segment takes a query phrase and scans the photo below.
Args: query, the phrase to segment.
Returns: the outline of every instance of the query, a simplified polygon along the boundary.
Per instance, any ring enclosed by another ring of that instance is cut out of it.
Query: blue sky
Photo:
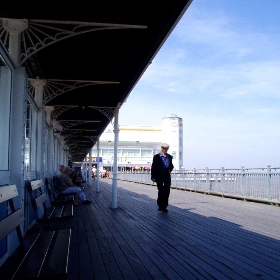
[[[239,168],[243,165],[248,168],[266,167],[268,163],[275,167],[280,167],[280,124],[280,15],[280,0],[194,0],[173,31],[120,110],[119,121],[120,125],[160,125],[162,118],[174,113],[183,119],[184,133],[184,167],[189,169],[195,168]]]

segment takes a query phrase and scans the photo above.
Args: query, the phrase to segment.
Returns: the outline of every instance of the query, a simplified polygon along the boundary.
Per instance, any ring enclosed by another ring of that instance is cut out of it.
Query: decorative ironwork
[[[27,88],[28,91],[31,97],[32,96],[34,100],[35,97],[35,88],[33,84],[31,83],[31,79],[28,79]]]
[[[56,120],[61,114],[70,109],[80,107],[76,105],[57,105],[59,106],[55,106],[55,110],[52,113],[53,119]],[[111,121],[113,117],[114,113],[114,107],[103,107],[93,106],[89,106],[86,108],[91,108],[96,110],[100,112],[104,115]]]
[[[95,31],[111,30],[132,29],[146,29],[147,26],[138,25],[116,24],[105,23],[65,21],[44,20],[28,19],[27,23],[23,22],[29,26],[19,34],[21,34],[21,46],[19,64],[18,66],[20,66],[30,57],[37,52],[48,46],[65,39],[75,36]],[[13,24],[13,19],[0,18],[0,39],[8,52],[9,46],[9,31],[6,27],[9,23]]]
[[[121,82],[109,81],[96,81],[76,80],[66,80],[52,79],[48,79],[45,88],[44,86],[43,105],[44,105],[50,101],[58,96],[70,91],[83,87],[95,85],[119,84]]]
[[[114,114],[114,108],[110,107],[95,107],[93,108],[100,112],[107,117],[108,120],[112,121]]]
[[[64,128],[65,129],[69,129],[78,125],[88,123],[94,123],[99,122],[101,121],[97,121],[91,120],[93,121],[87,120],[59,120],[59,122]]]
[[[52,116],[55,121],[61,114],[62,114],[66,111],[72,108],[76,107],[78,106],[70,106],[67,105],[63,106],[55,106],[55,108],[53,112],[52,111]]]

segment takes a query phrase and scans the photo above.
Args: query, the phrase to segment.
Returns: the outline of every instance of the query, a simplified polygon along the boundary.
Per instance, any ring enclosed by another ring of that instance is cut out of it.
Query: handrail
[[[226,168],[214,169],[204,168],[206,169],[180,170],[174,170],[171,174],[171,186],[178,189],[194,191],[217,195],[226,196],[247,200],[255,200],[279,204],[280,202],[280,167],[271,167],[271,164],[264,168],[245,168],[242,165],[240,169],[230,169]],[[152,184],[149,171],[120,171],[118,174],[118,179],[148,184]]]

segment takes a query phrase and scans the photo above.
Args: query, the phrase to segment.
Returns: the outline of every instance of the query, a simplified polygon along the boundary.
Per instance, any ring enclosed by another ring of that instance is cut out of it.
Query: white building
[[[181,118],[174,114],[163,118],[160,126],[130,126],[120,125],[118,149],[118,167],[131,167],[135,166],[144,167],[151,166],[153,157],[156,153],[160,152],[160,143],[165,142],[171,145],[170,146],[168,153],[173,156],[173,160],[174,168],[178,170],[183,166],[183,123]],[[113,126],[109,125],[101,136],[99,144],[99,158],[103,158],[100,164],[111,169],[113,165],[114,153],[114,137]],[[93,148],[92,153],[93,163],[96,163],[97,153],[97,149]]]

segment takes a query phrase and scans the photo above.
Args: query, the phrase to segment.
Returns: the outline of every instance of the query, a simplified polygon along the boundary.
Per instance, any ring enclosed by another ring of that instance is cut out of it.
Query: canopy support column
[[[99,184],[100,180],[99,179],[100,175],[99,168],[100,170],[99,157],[99,139],[98,137],[97,146],[97,175],[96,188],[96,192],[100,192],[100,188]]]
[[[93,182],[92,177],[92,168],[93,170],[92,161],[92,149],[91,147],[89,154],[89,163],[87,175],[87,181],[90,186],[92,186]]]
[[[117,175],[118,171],[117,158],[118,147],[119,135],[119,126],[118,119],[119,113],[120,103],[119,103],[114,112],[114,132],[115,136],[114,143],[114,154],[113,169],[113,173],[112,192],[112,208],[116,209],[118,207],[117,202]]]

